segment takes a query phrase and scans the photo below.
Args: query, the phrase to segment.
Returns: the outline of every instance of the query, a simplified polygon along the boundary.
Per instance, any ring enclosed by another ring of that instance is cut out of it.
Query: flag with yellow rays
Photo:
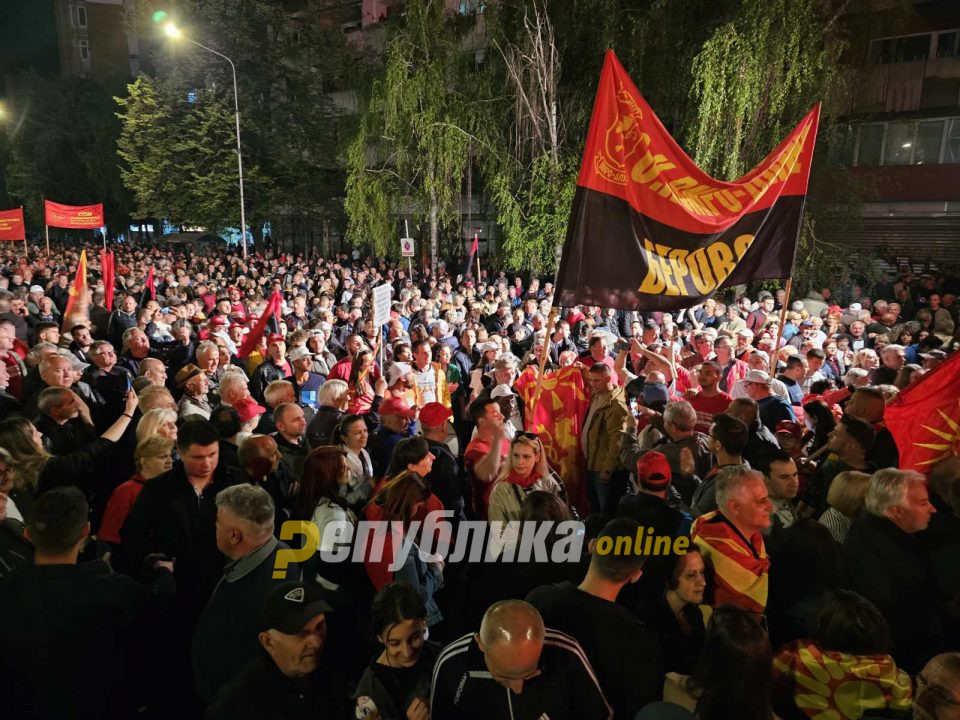
[[[899,452],[901,469],[912,469],[926,474],[937,463],[948,458],[960,455],[960,352],[954,352],[945,362],[902,391],[886,408],[884,418],[887,427],[895,439]]]
[[[540,401],[535,408],[531,408],[536,386],[536,372],[534,368],[528,368],[520,375],[514,387],[524,403],[526,428],[538,435],[551,468],[558,473],[565,486],[569,502],[584,514],[589,508],[585,486],[582,481],[582,455],[580,447],[581,426],[589,404],[582,374],[578,368],[567,367],[545,373]]]

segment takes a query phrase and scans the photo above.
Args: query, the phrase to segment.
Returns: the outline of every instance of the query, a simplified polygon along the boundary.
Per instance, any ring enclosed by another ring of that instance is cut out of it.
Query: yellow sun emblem
[[[939,452],[936,456],[918,463],[923,466],[930,465],[954,456],[960,455],[960,424],[941,409],[936,409],[951,432],[941,428],[936,428],[925,425],[921,426],[946,442],[914,443],[915,446]],[[956,403],[960,408],[960,398]]]

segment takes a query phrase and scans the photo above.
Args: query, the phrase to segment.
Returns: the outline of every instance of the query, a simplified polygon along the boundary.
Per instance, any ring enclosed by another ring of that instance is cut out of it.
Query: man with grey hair
[[[553,720],[595,720],[612,717],[612,709],[607,702],[594,671],[577,641],[567,635],[545,627],[539,612],[529,603],[519,600],[506,600],[493,604],[484,615],[479,633],[470,633],[454,641],[441,652],[434,668],[431,690],[430,717],[454,720],[482,720],[516,718],[549,718]]]
[[[846,537],[842,550],[847,586],[875,604],[888,620],[894,644],[893,655],[898,665],[909,672],[917,672],[942,638],[941,617],[934,590],[935,581],[916,535],[926,529],[935,510],[930,502],[924,476],[914,471],[887,468],[875,472],[870,479],[865,500],[865,511],[855,520]]]
[[[37,414],[34,424],[36,428],[43,436],[43,443],[48,452],[57,456],[66,455],[94,441],[97,437],[90,414],[89,409],[70,388],[48,387],[40,392],[37,401]]]
[[[719,509],[696,519],[691,529],[691,537],[702,553],[705,561],[713,567],[715,579],[713,606],[731,604],[759,615],[765,613],[768,591],[769,561],[761,532],[770,526],[772,508],[763,474],[744,465],[726,467],[718,473],[716,480],[716,501]]]
[[[870,376],[870,381],[872,385],[894,384],[898,374],[906,362],[906,356],[905,349],[902,345],[896,344],[888,344],[881,349],[879,353],[881,362],[880,366],[872,370]]]
[[[650,450],[655,450],[665,455],[670,465],[673,476],[672,484],[686,504],[690,504],[701,479],[709,476],[715,464],[714,456],[710,450],[708,436],[696,430],[697,412],[688,401],[680,401],[666,405],[662,417],[647,408],[643,410],[651,417],[650,432],[645,431],[638,437],[636,433],[637,423],[631,412],[626,417],[620,444],[620,462],[624,467],[635,468],[638,458]]]
[[[286,580],[299,580],[299,566],[294,563],[284,563],[276,572],[278,551],[290,548],[274,536],[275,505],[268,492],[261,487],[244,483],[225,488],[217,494],[216,540],[218,549],[227,557],[223,575],[199,620],[192,642],[192,660],[198,696],[208,701],[258,653],[257,636],[262,608],[272,589]]]

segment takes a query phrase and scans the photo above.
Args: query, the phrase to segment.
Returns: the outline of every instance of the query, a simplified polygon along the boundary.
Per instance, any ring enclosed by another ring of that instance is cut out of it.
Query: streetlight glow
[[[180,39],[223,59],[230,65],[234,98],[236,146],[238,169],[240,212],[240,228],[242,256],[245,260],[247,256],[246,233],[247,227],[245,213],[242,152],[240,129],[239,96],[237,86],[236,68],[234,62],[226,55],[214,49],[183,35],[173,22],[169,22],[164,25],[165,34],[172,39]],[[154,18],[158,20],[156,12]]]

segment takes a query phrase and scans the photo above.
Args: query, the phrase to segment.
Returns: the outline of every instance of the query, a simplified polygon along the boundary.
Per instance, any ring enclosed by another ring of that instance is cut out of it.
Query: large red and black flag
[[[700,169],[674,141],[633,84],[613,52],[608,50],[599,84],[557,280],[557,304],[566,307],[582,304],[633,310],[672,310],[692,306],[719,288],[760,279],[785,278],[791,274],[819,118],[819,104],[810,111],[784,141],[750,172],[733,182],[716,181]]]

